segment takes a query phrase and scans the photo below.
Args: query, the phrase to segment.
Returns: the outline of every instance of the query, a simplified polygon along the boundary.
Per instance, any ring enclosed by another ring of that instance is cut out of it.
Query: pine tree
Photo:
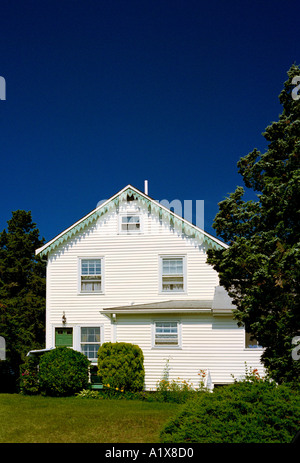
[[[235,317],[240,325],[244,325],[247,331],[251,333],[265,349],[261,359],[269,373],[278,383],[299,381],[300,372],[300,359],[292,357],[293,342],[300,334],[299,288],[300,280],[300,231],[299,227],[300,203],[300,100],[293,98],[292,92],[294,88],[293,78],[300,75],[300,66],[292,65],[288,72],[288,78],[278,98],[284,109],[278,120],[267,127],[263,135],[267,142],[267,150],[263,154],[256,149],[238,161],[238,171],[242,176],[245,186],[255,192],[257,200],[243,201],[244,187],[238,186],[235,192],[219,204],[219,211],[216,216],[213,225],[218,235],[229,244],[229,248],[224,250],[209,250],[208,261],[219,273],[221,285],[225,287],[236,305]]]
[[[12,218],[7,222],[8,228],[0,233],[0,335],[4,337],[6,342],[6,359],[13,370],[17,372],[20,364],[24,361],[27,352],[31,349],[44,347],[45,333],[45,263],[35,256],[35,250],[43,244],[44,240],[39,238],[39,231],[32,221],[31,212],[19,210],[12,213]]]

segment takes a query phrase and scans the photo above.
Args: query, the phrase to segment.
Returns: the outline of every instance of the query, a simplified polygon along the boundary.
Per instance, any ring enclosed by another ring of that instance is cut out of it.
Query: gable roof
[[[163,217],[171,216],[176,224],[182,224],[184,232],[190,235],[193,234],[196,239],[200,239],[211,247],[218,248],[218,249],[229,247],[224,243],[185,219],[178,215],[136,188],[129,184],[113,196],[101,204],[88,214],[38,249],[35,251],[36,255],[45,256],[59,245],[75,235],[78,232],[82,230],[88,225],[95,221],[110,210],[118,205],[119,201],[126,200],[128,196],[140,201],[145,205],[151,206],[151,210],[155,212],[159,211]]]

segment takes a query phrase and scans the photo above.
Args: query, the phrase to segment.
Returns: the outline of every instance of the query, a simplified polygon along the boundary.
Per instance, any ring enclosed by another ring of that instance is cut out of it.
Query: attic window
[[[126,233],[133,233],[140,232],[141,230],[141,219],[139,215],[124,215],[122,216],[121,217],[121,232]]]

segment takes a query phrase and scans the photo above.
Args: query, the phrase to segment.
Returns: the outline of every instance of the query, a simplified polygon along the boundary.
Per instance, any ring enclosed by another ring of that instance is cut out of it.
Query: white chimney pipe
[[[144,183],[144,192],[147,196],[148,194],[148,180],[145,180]]]

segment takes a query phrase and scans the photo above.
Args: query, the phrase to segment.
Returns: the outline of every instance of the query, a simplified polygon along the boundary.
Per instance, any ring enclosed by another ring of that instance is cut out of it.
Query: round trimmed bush
[[[187,403],[178,415],[165,426],[160,435],[161,442],[172,443],[289,443],[299,430],[300,420],[300,397],[299,392],[285,385],[278,386],[274,383],[258,381],[254,383],[249,382],[239,383],[218,388],[212,393],[199,394],[198,398]]]
[[[134,392],[142,390],[144,385],[144,378],[145,374],[143,365],[144,359],[143,353],[140,347],[131,343],[119,342],[114,343],[108,342],[101,345],[98,352],[98,374],[103,384],[112,388]]]
[[[88,369],[90,362],[84,354],[67,347],[59,347],[42,355],[39,365],[39,382],[40,390],[43,394],[51,396],[70,396],[84,389],[88,386]]]

